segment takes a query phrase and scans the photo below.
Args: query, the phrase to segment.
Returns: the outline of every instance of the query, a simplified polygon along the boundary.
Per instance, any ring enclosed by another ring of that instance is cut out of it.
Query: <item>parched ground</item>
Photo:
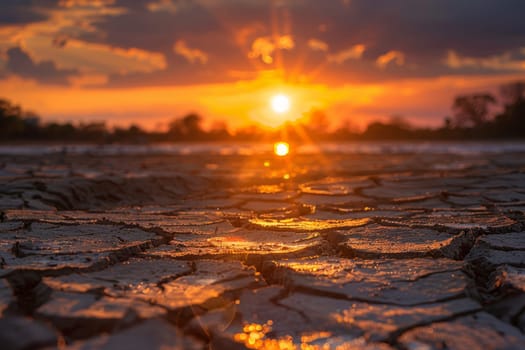
[[[376,349],[525,349],[525,153],[484,155],[346,155],[292,156],[281,160],[270,156],[197,155],[179,156],[100,156],[94,155],[0,156],[0,348],[5,349]]]

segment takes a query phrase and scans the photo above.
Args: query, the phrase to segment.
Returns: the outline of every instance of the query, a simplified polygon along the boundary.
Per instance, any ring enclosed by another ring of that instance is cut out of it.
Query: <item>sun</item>
[[[280,94],[279,95],[275,95],[271,100],[271,106],[274,112],[281,114],[288,112],[290,109],[290,100],[286,95]]]
[[[277,156],[282,157],[283,157],[289,154],[290,148],[289,144],[285,142],[278,142],[274,144],[274,152]]]

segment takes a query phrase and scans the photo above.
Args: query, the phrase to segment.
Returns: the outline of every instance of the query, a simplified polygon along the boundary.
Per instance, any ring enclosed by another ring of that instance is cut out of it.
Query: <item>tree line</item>
[[[436,128],[414,128],[400,116],[394,116],[387,122],[371,122],[363,132],[358,132],[348,125],[331,130],[328,116],[322,110],[312,110],[301,119],[293,123],[287,123],[277,130],[268,131],[254,125],[230,133],[226,123],[217,123],[210,129],[204,129],[202,116],[194,113],[172,120],[165,132],[148,132],[135,125],[125,128],[117,127],[110,130],[104,122],[72,124],[52,122],[43,124],[38,114],[25,110],[5,99],[0,99],[0,141],[41,141],[118,143],[186,142],[229,141],[262,141],[285,137],[291,140],[302,140],[306,136],[314,141],[377,140],[403,140],[407,139],[444,140],[497,139],[525,138],[525,82],[519,81],[500,86],[498,97],[486,92],[457,96],[452,103],[451,116],[444,118],[443,126]]]

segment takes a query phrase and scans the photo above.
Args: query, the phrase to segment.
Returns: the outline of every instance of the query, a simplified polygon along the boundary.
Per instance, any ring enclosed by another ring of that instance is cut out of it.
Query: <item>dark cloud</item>
[[[469,0],[405,0],[401,1],[381,0],[372,1],[362,0],[353,0],[349,6],[343,9],[337,9],[336,2],[320,2],[313,0],[305,0],[293,8],[296,18],[303,18],[296,25],[310,27],[310,23],[328,23],[328,31],[322,35],[333,47],[340,49],[353,42],[363,42],[369,46],[369,54],[374,56],[393,49],[404,51],[417,60],[421,58],[425,62],[449,49],[459,50],[468,55],[479,56],[495,54],[524,44],[525,32],[525,22],[521,16],[525,11],[525,2],[518,0],[508,0],[502,1],[480,0],[474,2]]]
[[[106,34],[105,41],[110,44],[123,47],[138,47],[142,49],[154,51],[169,51],[176,39],[189,35],[196,36],[217,32],[222,30],[220,25],[211,14],[199,5],[191,3],[182,7],[175,13],[159,11],[157,12],[150,12],[145,7],[146,1],[142,2],[143,6],[137,6],[138,1],[133,7],[129,7],[127,12],[99,24],[98,28]]]
[[[509,0],[497,2],[489,0],[481,0],[474,2],[467,0],[405,0],[401,1],[383,0],[372,1],[364,0],[351,0],[348,6],[342,5],[342,1],[326,1],[305,0],[288,2],[290,6],[285,6],[286,16],[292,19],[293,30],[299,46],[308,37],[314,37],[327,43],[331,53],[339,52],[357,44],[363,44],[367,47],[362,60],[348,60],[341,64],[333,64],[325,67],[317,77],[320,81],[377,81],[404,78],[440,76],[446,74],[495,74],[512,71],[470,67],[452,69],[445,64],[448,50],[454,50],[463,56],[484,58],[514,51],[525,45],[525,22],[520,14],[525,13],[525,2],[518,0]],[[407,61],[402,67],[391,64],[385,69],[379,69],[374,62],[378,57],[392,50],[402,51]]]
[[[198,83],[210,83],[223,82],[231,79],[224,73],[229,70],[248,70],[253,69],[245,49],[236,43],[234,28],[241,24],[227,20],[218,12],[192,1],[177,1],[177,12],[158,11],[154,12],[148,11],[146,6],[149,1],[137,1],[123,14],[98,25],[99,29],[105,33],[104,43],[121,47],[136,47],[147,50],[166,53],[168,65],[166,70],[145,75],[137,74],[123,76],[115,75],[111,77],[111,85],[115,86],[144,84],[149,85],[164,85]],[[209,58],[208,62],[204,65],[192,64],[173,52],[173,45],[179,40],[184,40],[189,46],[204,51]],[[120,4],[125,5],[126,1]]]
[[[17,47],[16,48],[12,48],[7,51],[7,61],[6,68],[8,72],[26,78],[34,79],[40,82],[50,84],[68,84],[68,77],[69,77],[79,72],[72,70],[61,70],[57,69],[54,63],[47,61],[39,63],[36,63],[21,49]]]
[[[41,0],[43,1],[33,0],[3,0],[0,6],[0,25],[11,24],[21,24],[42,21],[48,18],[48,14],[43,11],[44,9],[56,6],[57,1]]]
[[[117,1],[113,6],[126,8],[126,12],[97,19],[93,25],[98,31],[79,33],[77,39],[102,43],[116,47],[133,48],[162,53],[166,56],[168,67],[165,71],[142,74],[115,75],[110,78],[110,85],[187,84],[226,81],[233,79],[227,72],[232,71],[250,72],[259,67],[272,68],[247,57],[252,42],[259,36],[269,36],[276,32],[293,35],[295,43],[294,50],[283,52],[284,62],[278,62],[291,70],[301,69],[306,76],[315,71],[315,81],[375,81],[404,78],[437,76],[447,74],[499,74],[498,70],[485,67],[466,66],[453,69],[445,64],[448,51],[452,50],[464,57],[482,58],[516,51],[525,44],[525,1],[521,0],[398,0],[351,0],[346,6],[343,0],[283,0],[279,1],[253,0],[174,0],[170,10],[150,10],[153,0]],[[57,2],[46,1],[8,0],[0,12],[0,23],[24,23],[43,19],[41,8],[55,6]],[[173,44],[178,40],[184,40],[188,46],[204,52],[209,58],[206,64],[192,64],[173,52]],[[363,44],[367,47],[361,58],[337,63],[328,63],[326,57],[348,49],[357,44]],[[382,70],[376,63],[377,58],[393,50],[400,51],[405,56],[405,65],[390,64]],[[328,52],[315,52],[306,45],[312,37],[328,44]],[[247,33],[241,38],[240,34],[244,29]],[[43,68],[33,65],[33,71]],[[55,70],[63,80],[63,73]]]
[[[249,69],[249,63],[244,56],[250,42],[239,48],[232,40],[231,28],[240,28],[255,23],[262,23],[266,28],[266,36],[272,32],[272,23],[278,23],[278,29],[282,32],[289,31],[294,37],[297,46],[291,54],[285,53],[285,67],[296,67],[299,61],[306,74],[317,70],[322,65],[323,57],[308,50],[307,41],[311,38],[319,38],[328,44],[331,53],[342,51],[356,44],[365,44],[366,50],[362,60],[349,60],[342,64],[323,65],[322,73],[317,75],[318,80],[341,80],[341,77],[354,81],[436,76],[444,74],[492,74],[498,71],[481,68],[450,69],[444,63],[448,51],[453,50],[465,56],[484,57],[514,50],[525,44],[525,21],[521,18],[525,10],[525,2],[518,0],[507,0],[500,2],[481,0],[474,2],[467,0],[406,0],[402,1],[382,0],[354,0],[345,5],[339,0],[326,1],[310,0],[289,0],[274,8],[266,1],[215,1],[213,6],[203,6],[191,1],[178,1],[181,10],[175,13],[162,12],[148,13],[144,6],[135,8],[126,14],[100,27],[107,32],[107,40],[112,43],[157,49],[168,50],[176,38],[193,38],[200,49],[210,53],[210,65],[218,60],[225,64],[229,63],[231,69]],[[405,53],[406,65],[402,66],[390,65],[382,71],[375,64],[376,58],[392,50],[397,50]],[[176,64],[179,69],[172,67],[175,63],[172,58],[169,69],[174,72],[181,71],[182,65]],[[184,69],[199,70],[204,67],[184,67]]]

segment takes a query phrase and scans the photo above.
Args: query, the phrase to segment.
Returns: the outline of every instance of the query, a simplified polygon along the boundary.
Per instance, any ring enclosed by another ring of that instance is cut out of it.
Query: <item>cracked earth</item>
[[[525,153],[482,155],[419,154],[295,156],[282,159],[259,155],[127,156],[65,155],[0,157],[0,345],[2,349],[400,349],[524,349],[525,341]]]

